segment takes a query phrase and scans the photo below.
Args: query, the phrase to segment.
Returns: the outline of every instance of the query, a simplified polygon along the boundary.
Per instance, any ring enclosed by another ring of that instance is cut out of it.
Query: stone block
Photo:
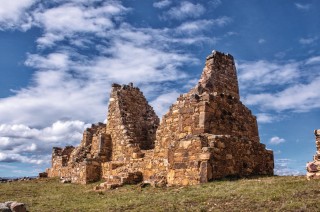
[[[199,156],[199,160],[203,161],[204,160],[209,160],[211,156],[211,153],[210,152],[206,152],[204,153],[200,153]]]

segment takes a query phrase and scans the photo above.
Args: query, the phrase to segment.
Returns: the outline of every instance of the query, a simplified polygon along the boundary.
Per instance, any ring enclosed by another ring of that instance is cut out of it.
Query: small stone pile
[[[0,203],[0,212],[27,212],[26,205],[24,203],[20,203],[15,201],[8,201],[4,203]]]
[[[313,179],[320,179],[320,129],[316,130],[314,132],[316,139],[316,146],[317,150],[316,154],[315,154],[312,162],[308,162],[306,166],[307,172],[307,178],[308,180]]]

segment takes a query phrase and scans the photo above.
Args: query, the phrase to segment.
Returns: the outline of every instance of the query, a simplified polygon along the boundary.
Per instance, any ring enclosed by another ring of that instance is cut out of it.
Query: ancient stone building
[[[163,117],[161,123],[141,92],[131,84],[122,86],[113,84],[109,104],[107,124],[93,125],[84,132],[82,141],[79,147],[54,148],[52,158],[52,168],[47,170],[49,177],[57,176],[68,178],[73,182],[84,183],[105,179],[106,183],[101,184],[99,188],[112,188],[123,184],[144,181],[156,185],[190,185],[202,183],[229,176],[273,175],[274,162],[272,150],[266,150],[265,145],[260,143],[256,118],[248,108],[244,106],[240,100],[236,70],[233,56],[214,51],[207,59],[202,75],[197,85],[187,93],[180,96]]]
[[[316,139],[316,146],[317,150],[315,156],[314,154],[313,160],[312,162],[308,162],[306,166],[307,170],[307,178],[308,180],[313,179],[320,179],[320,129],[316,130],[314,132]]]

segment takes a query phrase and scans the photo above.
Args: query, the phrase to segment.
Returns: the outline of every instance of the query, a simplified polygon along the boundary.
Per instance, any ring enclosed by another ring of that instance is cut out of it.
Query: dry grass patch
[[[58,179],[46,179],[0,184],[0,203],[9,200],[13,200],[26,203],[30,211],[123,211],[127,210],[132,211],[320,211],[320,205],[318,204],[320,196],[320,181],[308,181],[303,177],[262,177],[264,178],[244,179],[232,181],[228,180],[216,181],[209,183],[196,186],[163,188],[157,188],[147,187],[142,189],[138,186],[125,186],[121,188],[104,192],[95,192],[91,190],[96,184],[83,185],[69,184],[61,184]]]

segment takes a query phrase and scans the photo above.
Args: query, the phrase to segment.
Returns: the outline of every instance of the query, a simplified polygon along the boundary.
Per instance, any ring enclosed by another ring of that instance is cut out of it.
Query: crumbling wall
[[[111,135],[112,145],[112,160],[117,161],[128,161],[132,157],[133,153],[138,153],[142,150],[150,149],[154,147],[155,133],[159,123],[159,119],[151,106],[150,106],[140,90],[132,85],[132,84],[121,86],[117,84],[113,84],[109,102],[107,129],[107,133]]]
[[[307,178],[308,180],[313,179],[320,179],[320,129],[314,131],[316,143],[316,149],[317,149],[316,153],[313,158],[313,160],[312,162],[308,162],[306,166],[307,172]]]
[[[241,176],[256,175],[273,174],[273,168],[274,164],[272,151],[266,150],[265,145],[260,144],[256,117],[252,115],[251,111],[243,105],[239,99],[239,94],[238,85],[233,57],[217,52],[213,52],[207,59],[205,67],[199,82],[189,93],[181,95],[177,100],[177,102],[171,106],[168,113],[164,115],[157,132],[154,159],[161,161],[166,165],[161,168],[155,165],[156,172],[161,172],[165,175],[169,173],[167,177],[168,183],[173,184],[191,184],[200,183],[212,179],[233,175]],[[208,143],[215,141],[218,137],[221,141],[219,143],[225,148],[209,148]],[[196,157],[203,154],[211,156],[205,160]],[[181,144],[191,143],[188,147],[181,148]],[[203,173],[206,173],[207,178],[205,181]],[[205,166],[208,171],[203,171]],[[193,164],[198,164],[197,167]]]
[[[128,183],[134,183],[144,180],[155,185],[194,185],[229,176],[272,175],[274,166],[273,152],[260,143],[256,118],[247,107],[243,105],[239,98],[239,90],[234,60],[231,55],[213,51],[207,58],[203,72],[197,85],[187,93],[180,96],[163,117],[161,123],[152,108],[148,103],[140,90],[131,84],[123,85],[113,84],[109,102],[107,125],[100,123],[85,130],[80,146],[76,148],[63,159],[61,149],[54,150],[51,176],[69,176],[72,182],[85,183],[96,181],[103,178],[107,181],[98,188],[111,188]]]
[[[74,148],[73,146],[66,146],[65,148],[53,147],[52,155],[52,159],[51,161],[52,165],[50,169],[47,170],[49,178],[50,177],[54,177],[67,176],[68,174],[67,168],[69,159]]]
[[[111,140],[110,135],[106,134],[106,125],[102,123],[97,123],[99,124],[94,124],[89,128],[86,129],[83,134],[83,137],[79,146],[75,148],[71,146],[66,147],[63,149],[57,147],[53,148],[52,159],[52,166],[50,169],[46,169],[49,177],[59,177],[70,180],[71,182],[85,184],[89,182],[97,181],[101,179],[101,163],[103,162],[110,161],[111,155]]]

